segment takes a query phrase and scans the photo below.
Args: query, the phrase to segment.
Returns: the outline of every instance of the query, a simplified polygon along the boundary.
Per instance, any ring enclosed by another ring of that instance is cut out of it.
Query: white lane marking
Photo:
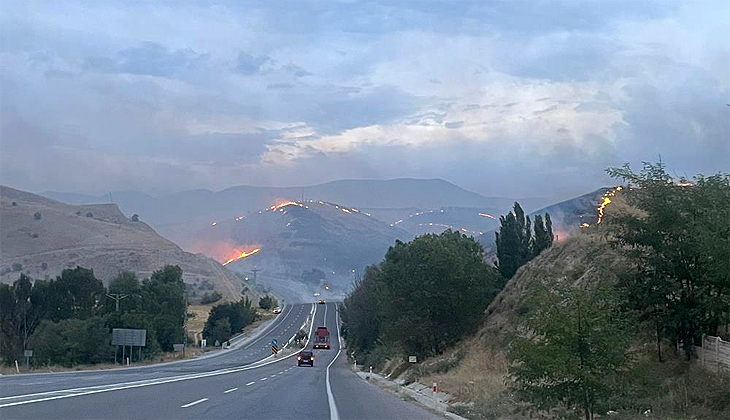
[[[260,381],[264,381],[268,379],[267,377],[263,377],[265,378],[261,378]]]
[[[224,390],[224,394],[230,393],[235,391],[239,389],[236,387],[234,388],[229,389],[225,391]]]
[[[330,381],[330,368],[332,364],[336,361],[342,350],[342,346],[338,345],[338,351],[335,357],[328,365],[326,369],[326,388],[328,399],[330,414],[330,420],[339,420],[339,415],[331,388]],[[337,331],[338,337],[338,343],[340,345],[339,326],[338,313],[337,309],[337,305],[335,303],[336,317],[336,323],[335,327]]]
[[[208,400],[208,398],[204,398],[197,400],[187,404],[181,406],[181,408],[187,408],[198,404],[204,402]]]
[[[0,401],[10,399],[14,399],[69,392],[77,392],[75,393],[58,395],[29,400],[12,402],[13,403],[0,404],[0,408],[74,397],[100,393],[169,383],[239,372],[258,368],[285,360],[298,354],[296,352],[278,359],[266,361],[274,356],[272,355],[267,357],[255,363],[267,361],[257,365],[211,371],[198,374],[154,379],[143,381],[101,385],[89,387],[70,389],[52,391],[30,394],[5,397],[0,398]],[[316,307],[313,303],[311,313],[316,314]],[[311,323],[309,337],[311,337],[314,322]],[[112,388],[97,389],[104,386]],[[305,348],[310,341],[308,337]]]
[[[285,372],[281,371],[277,374],[281,374],[280,375],[284,373]]]
[[[271,374],[270,377],[272,377],[272,378],[276,376],[276,374]]]
[[[252,381],[252,382],[247,383],[246,386],[250,386],[254,384],[255,382]]]

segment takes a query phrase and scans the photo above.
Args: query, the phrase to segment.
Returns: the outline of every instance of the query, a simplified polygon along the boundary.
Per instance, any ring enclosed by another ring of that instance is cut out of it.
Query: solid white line
[[[223,369],[195,374],[144,380],[132,382],[99,385],[88,387],[59,390],[37,393],[4,397],[0,398],[0,400],[14,399],[72,392],[71,394],[66,394],[50,396],[36,399],[0,404],[0,408],[74,397],[93,394],[169,383],[239,372],[258,368],[282,361],[297,354],[296,352],[281,358],[268,361],[273,355],[254,363],[261,363],[259,365],[227,369]],[[309,335],[305,347],[309,343],[314,323],[312,322]],[[312,304],[312,309],[310,313],[316,314],[316,304]],[[107,388],[98,389],[101,387],[111,387]]]
[[[237,386],[236,388],[234,388],[224,391],[224,395],[225,394],[236,391],[237,390],[238,390]]]
[[[247,383],[246,386],[250,386],[254,384],[255,382],[252,381],[252,382]]]
[[[339,420],[339,415],[338,411],[331,388],[330,381],[330,368],[332,364],[336,361],[342,350],[341,344],[338,347],[338,351],[335,357],[328,365],[326,371],[326,388],[328,399],[330,414],[330,420]],[[338,343],[340,343],[338,314],[337,310],[337,306],[335,303],[336,317],[336,323],[335,327],[338,335]]]
[[[208,398],[204,398],[199,400],[180,406],[182,407],[180,408],[187,408],[198,404],[204,402],[208,400]]]
[[[101,385],[89,387],[60,390],[29,394],[12,396],[0,398],[0,400],[12,399],[62,393],[67,392],[77,392],[75,393],[51,396],[30,400],[11,402],[13,403],[0,404],[0,408],[74,397],[100,393],[163,384],[187,380],[233,373],[259,368],[268,365],[285,360],[298,354],[296,352],[281,358],[267,361],[266,360],[273,357],[273,355],[253,363],[261,363],[254,366],[248,366],[236,368],[216,370],[193,375],[184,375],[175,377],[161,378],[141,381],[122,383]],[[314,323],[312,322],[309,335],[305,347],[309,343]],[[314,303],[312,306],[312,311],[316,316],[316,307]],[[110,388],[97,389],[103,386],[112,387]]]

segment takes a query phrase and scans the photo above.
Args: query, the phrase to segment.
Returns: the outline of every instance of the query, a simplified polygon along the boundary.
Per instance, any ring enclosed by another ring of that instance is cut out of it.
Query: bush
[[[219,320],[227,319],[228,323],[229,329],[227,338],[240,332],[248,325],[254,322],[258,316],[249,299],[245,297],[237,302],[224,303],[216,305],[212,308],[204,327],[203,334],[203,338],[214,340],[214,338],[210,338],[215,334],[219,336],[221,327],[218,323]]]
[[[85,216],[90,218],[94,216],[93,215],[91,212],[87,212]]]
[[[42,321],[31,338],[30,342],[34,352],[34,360],[40,363],[56,364],[70,367],[78,364],[111,362],[114,358],[114,347],[109,344],[110,334],[102,319],[98,317],[92,317],[84,320],[76,319],[68,319],[57,322],[46,320]]]
[[[223,298],[222,297],[222,296],[219,292],[215,291],[212,293],[206,293],[202,296],[201,300],[201,304],[208,304],[216,302]]]
[[[36,212],[34,215],[34,219],[37,220],[41,220],[42,217],[40,212]]]
[[[11,264],[12,271],[15,272],[21,271],[23,269],[23,265],[20,263],[16,263],[18,262]]]
[[[276,298],[275,298],[271,296],[267,295],[259,299],[259,306],[260,308],[265,310],[269,310],[277,306],[278,306],[278,302]]]
[[[131,218],[132,221],[134,222],[138,222],[139,220],[139,215],[137,214],[133,214]]]

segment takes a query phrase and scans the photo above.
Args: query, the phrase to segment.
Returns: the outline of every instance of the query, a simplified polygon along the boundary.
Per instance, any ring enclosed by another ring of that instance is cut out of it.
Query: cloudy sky
[[[303,185],[343,178],[439,177],[486,195],[570,197],[610,183],[603,170],[607,166],[661,159],[679,176],[730,170],[730,40],[730,1],[715,1],[423,1],[417,2],[277,1],[197,3],[177,2],[2,1],[0,5],[0,183],[31,191],[56,190],[95,193],[129,188],[153,193],[198,188],[221,189],[234,185]]]

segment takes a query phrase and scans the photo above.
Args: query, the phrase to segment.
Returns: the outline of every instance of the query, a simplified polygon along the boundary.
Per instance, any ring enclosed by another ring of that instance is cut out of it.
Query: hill
[[[266,279],[301,279],[304,270],[321,269],[326,275],[325,282],[342,291],[346,290],[365,266],[379,261],[395,240],[410,237],[407,232],[384,223],[353,207],[348,207],[324,201],[309,201],[301,202],[287,201],[269,207],[244,217],[218,222],[199,231],[195,235],[199,242],[195,247],[206,248],[224,262],[234,258],[228,267],[241,271],[251,270],[254,266],[266,273]],[[237,259],[243,252],[246,257]],[[317,282],[313,282],[312,287],[317,288]]]
[[[113,204],[71,205],[0,185],[0,281],[7,283],[16,280],[21,271],[32,277],[41,279],[57,276],[64,269],[79,266],[93,269],[98,278],[107,282],[122,270],[133,271],[143,278],[166,264],[180,265],[184,272],[184,281],[189,284],[191,297],[214,288],[227,298],[234,299],[240,297],[240,282],[235,275],[210,258],[185,252],[175,244],[157,234],[152,228],[143,222],[130,220]]]
[[[390,223],[414,213],[440,210],[449,207],[460,207],[481,209],[477,212],[499,213],[512,205],[513,199],[494,197],[487,197],[461,188],[442,179],[394,179],[390,180],[340,180],[318,185],[301,187],[268,187],[238,186],[215,192],[207,190],[191,190],[157,196],[152,196],[132,191],[121,191],[99,196],[57,192],[43,192],[43,196],[72,204],[110,203],[112,199],[125,215],[139,214],[141,219],[148,223],[164,236],[179,244],[186,250],[191,250],[196,238],[190,233],[217,221],[231,219],[252,213],[280,202],[294,200],[320,200],[360,208],[367,208],[372,215],[384,222]],[[451,223],[475,231],[488,228],[479,224],[471,224],[458,220]],[[408,230],[413,236],[432,230],[411,226]],[[442,223],[427,219],[425,223]]]

